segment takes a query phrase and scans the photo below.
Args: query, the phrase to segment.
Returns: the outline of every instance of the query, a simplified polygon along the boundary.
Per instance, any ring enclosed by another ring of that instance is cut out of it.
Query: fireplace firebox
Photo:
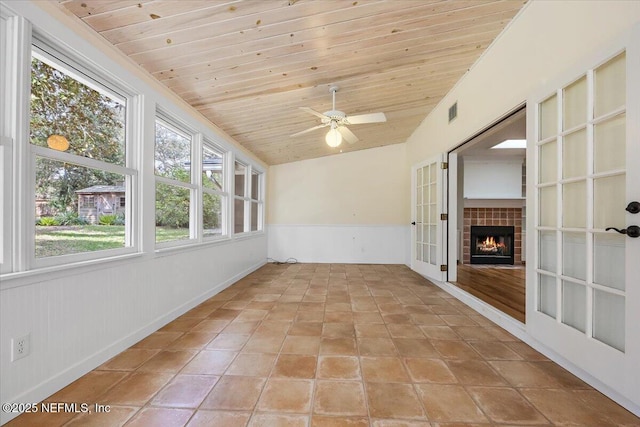
[[[470,238],[470,260],[471,264],[514,264],[514,226],[473,226],[472,224]]]

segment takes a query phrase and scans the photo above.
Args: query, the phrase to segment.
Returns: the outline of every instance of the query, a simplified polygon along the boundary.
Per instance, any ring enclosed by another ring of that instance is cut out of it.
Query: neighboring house
[[[97,185],[75,191],[78,197],[78,216],[93,224],[98,223],[101,216],[121,213],[124,214],[125,208],[125,187],[122,185]]]

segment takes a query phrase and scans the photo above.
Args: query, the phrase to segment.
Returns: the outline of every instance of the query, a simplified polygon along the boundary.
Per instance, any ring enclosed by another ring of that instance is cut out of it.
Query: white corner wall
[[[294,258],[301,262],[326,263],[374,263],[409,264],[409,202],[410,172],[405,168],[406,154],[404,143],[286,164],[271,166],[269,170],[267,227],[268,233],[268,257],[279,261]],[[319,138],[318,143],[325,143]]]

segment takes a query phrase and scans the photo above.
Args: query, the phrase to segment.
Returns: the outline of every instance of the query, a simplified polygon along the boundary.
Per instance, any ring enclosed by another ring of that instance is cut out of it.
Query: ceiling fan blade
[[[347,116],[345,119],[348,124],[358,124],[373,123],[386,122],[386,118],[385,113],[379,112],[377,113],[372,113],[353,116]]]
[[[299,107],[299,109],[316,116],[324,119],[328,119],[328,117],[323,114],[316,111],[308,107]]]
[[[337,129],[340,133],[342,136],[348,143],[353,144],[359,141],[358,137],[346,127],[344,126],[339,126]]]
[[[320,128],[328,126],[328,122],[327,124],[323,124],[312,127],[307,129],[300,132],[295,133],[289,136],[291,137],[295,137],[312,131]]]

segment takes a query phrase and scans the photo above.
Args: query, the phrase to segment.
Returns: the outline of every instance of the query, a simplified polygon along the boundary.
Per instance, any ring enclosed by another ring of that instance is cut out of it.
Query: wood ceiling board
[[[177,93],[181,93],[185,88],[197,89],[214,83],[221,86],[229,82],[246,81],[265,78],[278,79],[293,79],[311,74],[314,68],[319,72],[330,72],[336,69],[344,69],[361,65],[368,65],[370,70],[372,62],[387,68],[392,67],[396,68],[403,67],[403,62],[409,62],[417,58],[422,62],[428,62],[432,59],[465,48],[474,47],[482,52],[496,36],[495,31],[470,34],[460,31],[460,36],[450,39],[431,40],[427,43],[418,44],[419,38],[409,48],[406,41],[400,41],[373,47],[361,49],[356,53],[351,52],[331,51],[326,55],[305,51],[309,55],[283,58],[279,60],[267,59],[255,63],[221,68],[206,66],[203,73],[200,65],[195,66],[199,73],[181,74],[180,68],[167,73],[163,71],[152,74]]]
[[[393,70],[388,72],[363,75],[341,81],[342,85],[336,96],[338,107],[347,106],[353,111],[367,111],[376,105],[389,104],[388,96],[396,96],[403,97],[406,91],[410,97],[416,95],[422,91],[441,90],[446,86],[451,84],[449,81],[467,70],[468,62],[466,58],[461,58],[447,63],[446,69],[430,69],[420,66],[409,69],[405,71]],[[262,94],[244,98],[227,100],[201,105],[200,111],[206,111],[210,109],[231,113],[246,111],[246,104],[253,105],[252,111],[259,112],[260,110],[273,111],[273,105],[278,105],[294,107],[305,106],[321,111],[329,110],[332,105],[332,99],[329,90],[331,83],[325,83],[310,87],[302,87],[292,91],[273,93],[268,95]],[[410,92],[405,89],[413,87]]]
[[[213,26],[209,20],[203,21],[200,27],[196,28],[193,22],[185,21],[183,25],[172,31],[158,31],[158,35],[134,38],[116,44],[124,52],[128,54],[139,54],[151,51],[186,47],[195,51],[214,49],[220,46],[256,43],[267,43],[275,37],[284,35],[288,42],[306,39],[299,32],[311,32],[318,37],[327,37],[329,24],[338,22],[348,21],[361,16],[384,14],[389,12],[389,4],[381,1],[359,4],[356,8],[352,7],[346,2],[315,1],[311,3],[297,3],[298,7],[303,6],[310,9],[309,15],[293,19],[264,23],[256,26],[256,16],[232,20],[222,29],[219,24]],[[409,3],[399,2],[398,7],[412,8],[422,3],[413,2]],[[339,4],[346,8],[340,9],[330,7],[326,10],[316,9],[320,7],[325,8],[333,4]],[[259,2],[265,7],[272,9],[273,2]],[[272,14],[279,16],[279,11],[273,11]],[[167,38],[171,38],[171,43],[167,45]],[[110,34],[103,34],[108,38]]]
[[[231,10],[244,3],[242,0],[214,1],[209,0],[197,1],[184,0],[174,1],[153,0],[139,6],[126,9],[121,8],[110,14],[97,14],[84,18],[85,22],[102,34],[110,34],[114,37],[122,36],[126,39],[125,32],[135,33],[142,38],[146,34],[152,35],[160,31],[159,26],[164,26],[170,32],[169,28],[175,27],[175,22],[186,22],[190,19],[208,19],[213,22],[216,17],[225,16],[239,16],[252,13],[249,7],[244,7],[241,12],[235,12]],[[256,12],[268,9],[266,5],[252,2]]]
[[[344,21],[328,25],[321,25],[313,19],[301,18],[294,23],[289,21],[256,30],[249,35],[245,32],[225,32],[213,38],[207,38],[202,34],[197,41],[179,44],[172,38],[172,43],[167,45],[165,38],[154,50],[134,51],[126,52],[139,64],[146,65],[148,61],[163,57],[173,59],[177,62],[164,64],[166,69],[178,67],[177,61],[192,63],[205,57],[212,57],[218,60],[243,54],[252,54],[261,53],[266,56],[268,49],[292,45],[308,45],[314,49],[335,46],[343,43],[358,42],[384,36],[396,34],[413,29],[421,29],[442,21],[441,17],[425,15],[429,8],[420,5],[402,12],[395,11],[359,19],[357,23],[350,21]],[[331,11],[342,19],[344,14]],[[193,37],[194,31],[190,30],[188,34]],[[474,17],[470,12],[467,16]],[[422,27],[419,21],[423,21]]]
[[[302,0],[290,4],[289,0],[243,1],[195,1],[93,2],[76,0],[59,3],[117,47],[241,145],[270,165],[368,148],[404,142],[431,110],[464,74],[524,4],[521,0],[434,0],[429,2],[409,0],[316,1]],[[319,124],[320,120],[298,109],[303,105],[321,112],[331,109],[331,97],[327,87],[337,83],[341,88],[336,97],[336,107],[349,115],[383,111],[387,117],[387,123],[355,125],[348,127],[362,140],[352,145],[344,143],[337,151],[324,144],[325,128],[294,138],[289,135]]]
[[[495,36],[512,14],[512,9],[476,17],[470,14],[465,19],[438,23],[432,26],[424,26],[426,18],[413,18],[413,28],[408,28],[393,34],[395,26],[384,26],[374,38],[375,27],[362,29],[355,31],[351,30],[339,39],[335,34],[342,34],[328,30],[324,37],[319,36],[309,41],[294,42],[286,35],[279,46],[262,49],[252,49],[254,43],[247,43],[237,46],[225,43],[214,49],[207,51],[190,54],[184,49],[180,50],[184,55],[164,55],[158,51],[154,56],[153,62],[144,62],[135,60],[158,78],[184,77],[206,73],[220,77],[227,71],[227,75],[254,69],[264,69],[270,66],[268,60],[276,60],[278,65],[308,60],[317,61],[309,66],[319,66],[322,59],[334,57],[340,54],[353,54],[367,49],[379,47],[379,51],[388,44],[397,43],[389,48],[414,50],[433,41],[441,41],[448,37],[452,45],[457,37],[476,33],[480,34],[491,31]]]
[[[384,82],[390,80],[384,70],[380,72],[366,74],[367,65],[360,71],[344,69],[344,74],[338,74],[330,72],[314,74],[304,81],[284,81],[268,82],[264,84],[238,84],[221,88],[214,87],[209,89],[204,89],[178,94],[185,100],[197,108],[203,105],[217,103],[222,103],[226,101],[251,97],[262,96],[293,91],[303,87],[313,87],[340,81],[343,88],[349,88],[347,81],[360,78],[371,82],[380,81]],[[429,75],[432,81],[442,75],[452,77],[457,81],[467,69],[470,60],[468,56],[469,52],[463,52],[458,55],[451,55],[437,62],[444,69],[437,71],[424,68],[425,75]],[[478,59],[479,53],[473,52],[473,59]],[[452,75],[451,70],[455,71],[461,70]],[[464,62],[461,68],[460,61]]]
[[[142,39],[156,36],[171,37],[172,33],[178,30],[183,29],[200,32],[208,28],[212,31],[217,31],[217,25],[226,22],[234,22],[238,20],[251,26],[256,25],[256,16],[262,13],[268,13],[274,10],[274,1],[266,1],[209,2],[205,1],[202,5],[203,7],[190,10],[186,7],[182,7],[182,1],[159,1],[153,3],[160,3],[178,7],[179,13],[167,14],[157,19],[150,18],[153,8],[149,7],[149,13],[144,21],[130,25],[119,25],[116,19],[112,28],[99,32],[116,46],[134,39]],[[86,22],[91,25],[90,18],[85,18]]]
[[[249,13],[237,13],[241,7],[224,16],[212,12],[203,14],[186,12],[183,14],[162,18],[162,28],[150,19],[143,23],[102,32],[103,36],[110,40],[117,46],[135,38],[148,38],[160,36],[156,41],[155,47],[161,47],[156,43],[164,37],[175,38],[177,43],[183,43],[193,40],[193,36],[189,32],[197,32],[204,38],[215,37],[229,33],[243,34],[253,29],[260,33],[265,28],[273,24],[280,25],[284,22],[292,21],[293,25],[297,17],[295,10],[300,10],[300,16],[313,19],[320,25],[326,25],[335,20],[349,19],[348,9],[362,9],[356,14],[360,15],[364,12],[365,5],[352,6],[350,2],[340,1],[322,1],[300,2],[288,7],[285,1],[266,0],[268,1],[249,1],[241,2],[242,8],[250,7]],[[342,14],[334,12],[342,10]],[[403,7],[411,7],[410,4]]]
[[[76,16],[80,18],[85,18],[91,15],[97,15],[105,13],[113,13],[119,9],[126,9],[132,7],[138,7],[138,5],[144,5],[153,1],[147,0],[100,0],[98,1],[74,0],[68,1],[59,1],[59,3]]]

